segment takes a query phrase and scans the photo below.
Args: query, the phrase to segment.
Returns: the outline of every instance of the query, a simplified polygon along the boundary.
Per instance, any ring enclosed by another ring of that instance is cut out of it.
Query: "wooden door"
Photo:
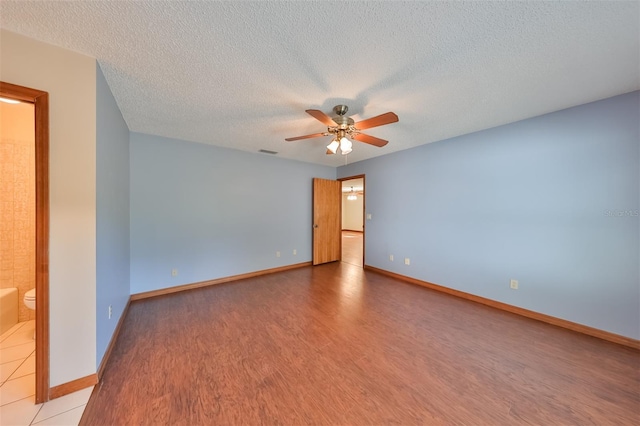
[[[323,264],[329,262],[341,260],[341,183],[337,181],[315,178],[313,180],[313,265]]]

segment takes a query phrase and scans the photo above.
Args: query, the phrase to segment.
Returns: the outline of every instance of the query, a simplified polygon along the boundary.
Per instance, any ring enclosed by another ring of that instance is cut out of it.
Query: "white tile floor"
[[[50,401],[43,404],[35,404],[35,343],[33,339],[35,326],[35,321],[20,322],[0,336],[0,425],[4,426],[41,425],[78,425],[83,412],[91,394],[93,387],[82,390]]]

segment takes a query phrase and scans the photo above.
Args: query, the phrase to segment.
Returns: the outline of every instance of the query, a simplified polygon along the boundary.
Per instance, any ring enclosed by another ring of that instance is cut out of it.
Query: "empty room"
[[[217,424],[640,425],[640,4],[636,1],[546,2],[238,1],[90,1],[35,2],[4,0],[0,3],[0,425],[212,425]]]

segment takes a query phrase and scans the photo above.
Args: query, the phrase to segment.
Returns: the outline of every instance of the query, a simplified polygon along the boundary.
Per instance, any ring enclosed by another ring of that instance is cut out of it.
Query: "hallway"
[[[363,232],[347,231],[342,231],[342,262],[348,263],[353,265],[363,267]]]

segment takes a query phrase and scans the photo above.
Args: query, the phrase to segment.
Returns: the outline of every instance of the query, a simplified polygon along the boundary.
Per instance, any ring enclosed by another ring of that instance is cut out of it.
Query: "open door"
[[[338,181],[315,178],[313,180],[313,265],[316,265],[341,260],[341,183]]]

